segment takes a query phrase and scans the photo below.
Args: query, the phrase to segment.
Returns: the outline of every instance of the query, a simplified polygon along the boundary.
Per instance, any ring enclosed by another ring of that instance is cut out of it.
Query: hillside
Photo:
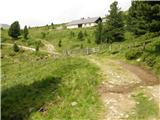
[[[118,7],[118,2],[115,1],[111,4],[109,12],[105,22],[100,22],[94,27],[71,29],[67,29],[64,24],[40,26],[38,27],[25,27],[24,29],[20,29],[20,25],[18,21],[13,22],[9,29],[1,29],[1,45],[0,49],[1,53],[1,78],[2,82],[1,107],[2,107],[1,116],[3,120],[123,120],[159,120],[160,118],[160,60],[160,34],[159,29],[160,22],[159,20],[160,6],[156,0],[156,2],[138,1],[132,1],[132,4],[129,10],[125,12],[121,11]]]

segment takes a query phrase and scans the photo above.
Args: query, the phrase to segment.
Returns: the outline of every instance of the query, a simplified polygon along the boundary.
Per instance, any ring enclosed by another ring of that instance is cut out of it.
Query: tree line
[[[97,27],[95,33],[96,41],[94,41],[98,44],[105,43],[119,42],[124,40],[124,35],[125,31],[127,31],[132,32],[135,36],[139,36],[145,34],[149,32],[157,32],[159,35],[160,31],[160,6],[159,1],[132,1],[131,6],[128,11],[124,12],[123,13],[119,7],[118,9],[118,2],[116,1],[110,5],[109,15],[105,17],[106,21],[107,22],[103,23],[100,22]]]
[[[119,42],[124,40],[124,35],[125,31],[127,31],[132,32],[135,36],[139,36],[149,32],[155,32],[159,33],[160,31],[160,6],[159,1],[132,1],[131,6],[128,11],[123,12],[118,6],[118,2],[116,1],[110,5],[109,15],[105,17],[106,21],[107,22],[101,23],[103,22],[99,22],[95,32],[96,43],[98,44],[105,43]],[[27,26],[24,27],[23,31],[20,30],[20,26],[18,21],[15,21],[10,27],[8,33],[12,38],[17,39],[22,33],[24,38],[24,39],[28,39],[28,34],[29,34]],[[78,35],[78,39],[83,40],[84,35],[83,34],[81,31]],[[53,29],[55,28],[53,23],[51,23],[52,30]],[[61,42],[60,40],[59,46],[61,46]]]

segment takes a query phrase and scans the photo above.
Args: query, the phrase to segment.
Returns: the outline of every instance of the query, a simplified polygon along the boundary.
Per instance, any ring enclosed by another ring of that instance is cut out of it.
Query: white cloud
[[[84,17],[105,16],[108,12],[110,4],[115,0],[0,0],[0,5],[1,3],[0,10],[0,23],[4,23],[11,24],[13,21],[18,20],[22,26],[26,25],[30,26],[34,26],[50,24],[51,22],[56,23],[60,23],[69,21],[74,19],[78,19],[82,17]],[[119,7],[123,8],[122,9],[122,10],[126,10],[130,7],[131,1],[132,0],[117,0],[119,3]]]

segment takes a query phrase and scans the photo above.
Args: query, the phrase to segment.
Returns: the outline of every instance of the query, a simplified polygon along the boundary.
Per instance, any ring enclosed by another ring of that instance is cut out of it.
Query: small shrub
[[[62,42],[63,41],[59,40],[58,45],[60,47],[62,47]]]
[[[156,62],[156,55],[152,54],[144,54],[142,57],[142,61],[146,63],[148,66],[153,67]]]
[[[78,39],[82,41],[84,40],[84,36],[81,30],[78,34]]]
[[[14,52],[18,52],[20,50],[17,44],[15,43],[14,42],[13,48]]]
[[[46,36],[46,33],[42,32],[41,31],[42,38],[43,40]]]
[[[36,41],[35,46],[36,51],[40,51],[39,50],[41,44],[41,41]]]
[[[156,52],[160,53],[160,45],[156,45],[155,48]]]
[[[134,50],[127,51],[125,54],[126,59],[130,60],[139,58],[141,56],[142,52],[140,50],[132,49]]]
[[[112,51],[111,54],[116,54],[120,52],[116,50],[114,51]]]
[[[16,55],[15,52],[11,51],[8,53],[10,54],[8,55],[12,57]]]

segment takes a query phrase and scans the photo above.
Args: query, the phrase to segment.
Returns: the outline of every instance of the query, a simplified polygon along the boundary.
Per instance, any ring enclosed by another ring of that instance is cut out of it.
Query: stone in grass
[[[77,105],[77,101],[76,103],[75,101],[70,104],[73,106]]]

